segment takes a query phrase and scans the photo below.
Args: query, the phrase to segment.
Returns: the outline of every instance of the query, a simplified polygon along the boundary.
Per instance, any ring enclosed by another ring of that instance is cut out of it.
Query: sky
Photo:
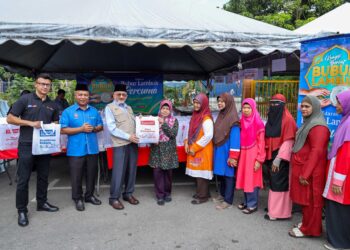
[[[202,3],[211,5],[211,6],[215,7],[219,6],[221,9],[222,7],[225,3],[229,1],[230,0],[198,0],[199,3]]]

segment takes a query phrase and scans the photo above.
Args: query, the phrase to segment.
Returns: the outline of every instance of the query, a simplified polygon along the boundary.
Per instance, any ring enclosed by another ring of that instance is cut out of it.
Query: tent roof
[[[344,4],[330,11],[316,19],[298,28],[294,32],[301,34],[315,34],[323,32],[328,32],[344,34],[346,33],[350,33],[350,25],[349,27],[350,19],[350,3],[344,3]]]
[[[73,1],[67,0],[54,1],[38,0],[18,0],[14,1],[0,0],[0,18],[1,32],[0,43],[11,39],[23,45],[31,44],[35,40],[42,40],[51,45],[59,43],[62,39],[67,39],[76,44],[81,44],[88,40],[92,40],[104,42],[116,41],[126,45],[132,45],[137,42],[142,43],[147,46],[157,46],[164,44],[170,47],[181,47],[185,45],[190,45],[195,49],[202,49],[209,46],[221,51],[228,49],[224,44],[234,40],[239,44],[243,41],[255,47],[268,50],[268,45],[264,44],[264,40],[276,40],[289,38],[294,35],[291,31],[220,9],[214,8],[204,4],[198,4],[193,0],[113,0],[77,0]],[[247,51],[248,44],[240,49]]]
[[[200,30],[228,32],[239,32],[275,34],[292,34],[288,30],[268,24],[220,9],[211,7],[205,4],[199,4],[194,0],[169,0],[165,1],[161,0],[101,0],[97,1],[93,0],[79,0],[75,1],[65,0],[56,1],[34,0],[31,1],[21,0],[14,1],[2,0],[0,2],[2,7],[0,13],[1,21],[17,23],[61,24],[91,26],[107,26],[135,28],[180,29],[187,30]]]
[[[57,72],[121,71],[154,71],[178,74],[192,74],[205,75],[218,69],[237,64],[240,56],[242,61],[247,60],[271,53],[277,50],[287,54],[299,50],[300,37],[292,32],[281,28],[203,4],[199,4],[194,0],[127,0],[63,0],[57,1],[35,0],[18,0],[14,1],[0,0],[0,59],[0,63],[38,71]]]

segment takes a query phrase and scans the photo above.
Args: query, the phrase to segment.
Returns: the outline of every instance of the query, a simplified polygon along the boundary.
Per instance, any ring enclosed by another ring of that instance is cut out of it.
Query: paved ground
[[[53,159],[50,178],[49,202],[60,207],[59,213],[37,212],[35,198],[35,173],[33,173],[30,185],[29,226],[23,229],[17,225],[17,213],[15,209],[15,185],[9,186],[6,174],[0,174],[0,249],[92,249],[248,249],[323,249],[324,237],[316,239],[295,239],[288,236],[287,232],[293,224],[300,221],[300,214],[294,214],[293,220],[272,222],[264,220],[264,207],[266,207],[267,191],[262,191],[259,211],[251,215],[246,215],[236,208],[242,197],[242,193],[237,191],[235,195],[235,207],[222,211],[215,210],[214,203],[210,202],[196,206],[189,204],[194,190],[193,181],[183,174],[183,167],[176,171],[174,180],[175,184],[173,190],[173,202],[161,207],[156,204],[154,197],[152,181],[152,174],[149,168],[142,168],[138,173],[135,196],[140,199],[140,204],[136,206],[125,204],[126,208],[122,211],[113,210],[108,204],[108,183],[102,183],[100,197],[103,202],[102,206],[94,206],[87,203],[85,212],[79,212],[74,209],[73,203],[70,199],[69,174],[65,158],[60,157]],[[215,195],[215,185],[211,185],[212,195]],[[13,177],[15,167],[11,166],[10,170]]]

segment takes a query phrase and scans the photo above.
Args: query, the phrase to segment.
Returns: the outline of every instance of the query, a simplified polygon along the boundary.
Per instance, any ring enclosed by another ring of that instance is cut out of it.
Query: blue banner
[[[87,84],[90,92],[90,104],[100,110],[104,108],[109,103],[113,101],[112,95],[114,91],[114,85],[118,83],[127,85],[128,97],[126,103],[132,107],[135,114],[139,113],[156,115],[158,112],[159,104],[163,97],[163,80],[162,75],[126,74],[77,74],[77,83],[83,84]]]
[[[336,106],[336,96],[337,94],[350,88],[350,35],[341,35],[311,40],[303,42],[301,46],[300,59],[300,79],[298,103],[297,123],[299,127],[302,123],[302,118],[300,110],[300,104],[305,95],[314,95],[319,99],[329,128],[331,132],[331,142],[335,131],[340,122],[341,116],[336,113],[335,104]]]

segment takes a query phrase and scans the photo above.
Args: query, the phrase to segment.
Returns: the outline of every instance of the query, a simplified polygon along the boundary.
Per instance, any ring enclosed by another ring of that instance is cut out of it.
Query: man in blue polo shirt
[[[75,94],[76,103],[63,111],[60,121],[61,127],[61,134],[68,134],[67,154],[69,162],[72,188],[72,198],[75,202],[76,209],[79,211],[85,210],[82,187],[82,178],[85,171],[86,179],[86,189],[84,197],[85,202],[91,203],[94,205],[100,205],[101,201],[94,196],[95,182],[98,164],[98,146],[97,133],[103,129],[103,123],[100,115],[94,107],[88,105],[89,99],[89,92],[86,84],[77,84]]]

